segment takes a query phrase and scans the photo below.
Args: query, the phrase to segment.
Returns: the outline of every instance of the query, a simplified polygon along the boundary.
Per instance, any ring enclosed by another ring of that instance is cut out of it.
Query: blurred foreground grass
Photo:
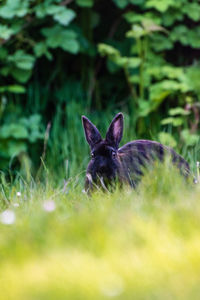
[[[97,192],[91,199],[81,192],[82,185],[73,186],[73,182],[66,187],[54,189],[49,181],[45,185],[32,183],[28,185],[19,181],[15,185],[2,187],[1,200],[2,211],[0,217],[0,299],[18,299],[22,300],[43,299],[138,299],[200,299],[200,186],[186,183],[172,168],[157,166],[155,170],[145,176],[137,191],[127,189],[110,194]]]

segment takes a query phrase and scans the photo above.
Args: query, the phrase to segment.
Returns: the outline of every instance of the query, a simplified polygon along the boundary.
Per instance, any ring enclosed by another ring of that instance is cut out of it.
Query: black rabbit
[[[105,189],[114,182],[118,180],[120,184],[127,183],[133,187],[135,187],[143,174],[143,168],[156,159],[163,161],[165,153],[170,154],[172,161],[180,170],[183,175],[187,177],[190,171],[189,164],[179,155],[172,149],[157,142],[148,140],[137,140],[130,142],[119,148],[118,147],[122,137],[123,131],[123,113],[118,113],[112,121],[106,134],[106,138],[103,140],[98,130],[86,116],[82,116],[83,125],[86,139],[91,149],[91,159],[88,165],[87,170],[85,184],[85,191],[89,192],[96,187],[102,187]]]

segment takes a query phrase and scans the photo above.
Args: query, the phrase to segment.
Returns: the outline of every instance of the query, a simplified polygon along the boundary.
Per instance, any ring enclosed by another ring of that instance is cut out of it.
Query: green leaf
[[[198,26],[194,27],[194,29],[189,29],[184,25],[177,25],[173,30],[170,35],[170,37],[172,41],[178,41],[182,44],[184,45],[188,45],[191,47],[195,48],[199,48],[200,46],[200,38],[199,40],[200,32],[200,27]]]
[[[10,38],[14,32],[12,29],[5,25],[0,25],[0,38],[6,40]]]
[[[168,38],[170,37],[167,37],[158,33],[156,33],[150,36],[151,40],[151,44],[152,48],[155,52],[160,52],[160,51],[173,49],[173,42]]]
[[[150,91],[150,99],[155,102],[157,102],[161,104],[165,98],[166,99],[170,94],[170,91],[166,91],[161,88],[162,89],[153,89],[153,87]]]
[[[48,48],[45,42],[39,42],[41,43],[37,43],[34,47],[34,52],[37,57],[46,56],[47,59],[52,60],[53,56],[52,58],[52,54],[48,51]]]
[[[181,126],[183,123],[183,119],[180,117],[169,117],[164,119],[161,121],[161,122],[162,125],[166,125],[170,124],[175,127]]]
[[[171,65],[166,65],[161,67],[159,66],[149,66],[147,72],[157,79],[165,79],[167,78],[172,79],[176,79],[181,81],[182,83],[184,76],[185,78],[185,73],[183,68],[179,67],[175,67]]]
[[[133,57],[126,57],[118,56],[120,57],[116,57],[113,59],[113,63],[114,62],[118,65],[122,67],[126,67],[131,69],[132,68],[136,68],[140,65],[141,61],[141,59],[136,57],[137,58]]]
[[[54,20],[55,20],[62,25],[66,26],[74,19],[76,15],[74,11],[70,9],[66,9],[65,7],[65,10],[63,10],[54,15]]]
[[[145,2],[147,0],[129,0],[130,3],[135,5],[142,6]]]
[[[25,0],[7,0],[4,5],[0,7],[0,16],[5,19],[11,19],[16,16],[17,17],[21,17],[25,16],[28,12],[29,1]]]
[[[165,12],[166,13],[162,15],[162,22],[164,26],[170,26],[174,24],[174,23],[179,21],[179,22],[183,20],[184,19],[184,15],[180,9],[175,10],[170,8]]]
[[[192,133],[188,130],[190,129],[185,129],[181,131],[181,137],[182,137],[184,141],[187,146],[192,146],[196,145],[199,141],[199,135],[197,134],[190,134]]]
[[[94,0],[76,0],[76,2],[79,6],[84,7],[92,7],[94,3]]]
[[[33,143],[37,141],[39,139],[44,139],[44,133],[41,129],[41,115],[37,114],[33,114],[35,115],[32,115],[28,118],[21,118],[19,122],[25,127],[26,127],[29,133],[29,134],[28,138],[29,142]]]
[[[0,71],[3,76],[8,76],[9,74],[13,76],[18,82],[23,83],[27,82],[30,77],[31,77],[32,73],[32,69],[35,61],[35,57],[26,53],[22,50],[17,50],[13,55],[9,55],[7,56],[7,60],[9,63],[8,65],[2,68],[1,69]]]
[[[113,0],[114,3],[120,8],[124,8],[128,5],[129,1],[130,0]]]
[[[105,55],[114,56],[120,56],[120,54],[119,50],[118,50],[115,48],[111,46],[106,44],[100,43],[98,46],[98,50],[102,56],[107,56]]]
[[[165,12],[169,7],[174,5],[174,0],[147,0],[146,3],[146,7],[149,8],[153,8],[161,12]]]
[[[172,135],[166,132],[161,132],[158,134],[158,138],[159,142],[163,144],[164,145],[174,148],[177,146],[177,142],[176,141]]]
[[[26,152],[27,150],[27,146],[26,142],[25,142],[18,140],[11,139],[9,140],[1,140],[0,147],[0,152],[1,156],[3,156],[7,158],[11,158],[18,155],[22,152]]]
[[[22,83],[26,83],[30,78],[32,74],[32,70],[25,70],[17,68],[15,68],[15,67],[11,69],[10,72],[13,77],[19,82]]]
[[[199,98],[200,92],[200,86],[199,82],[200,76],[200,68],[199,64],[192,66],[187,68],[186,71],[186,78],[185,76],[186,83],[198,96]]]
[[[138,25],[133,25],[131,30],[130,30],[126,33],[126,37],[131,38],[135,38],[137,39],[142,37],[148,34],[148,31],[143,28],[142,26]]]
[[[1,86],[0,89],[0,93],[9,92],[15,93],[18,94],[25,93],[26,90],[23,86],[19,85],[11,85],[9,86]]]
[[[177,90],[179,86],[177,82],[176,81],[164,80],[161,82],[159,82],[152,85],[149,90],[150,94],[150,98],[152,101],[159,102],[161,103],[165,98],[175,90],[175,91]]]
[[[54,20],[62,25],[66,26],[75,18],[76,14],[72,9],[68,9],[67,7],[59,5],[51,4],[51,5],[45,2],[37,6],[36,6],[35,10],[36,12],[36,16],[39,18],[43,18],[47,15],[48,15],[52,16]]]
[[[200,17],[200,7],[199,3],[194,3],[196,2],[190,3],[189,2],[187,3],[183,6],[183,11],[188,17],[194,21],[199,21]]]
[[[180,115],[185,116],[190,114],[190,112],[186,110],[181,107],[175,107],[177,108],[173,108],[169,110],[169,115],[172,116]]]
[[[180,90],[181,86],[182,85],[178,82],[174,80],[164,80],[161,82],[159,82],[153,85],[152,88],[152,93],[154,89],[155,91],[161,89],[161,90],[170,91],[176,91]]]
[[[54,20],[61,24],[62,25],[66,26],[75,18],[76,14],[73,10],[69,9],[64,6],[56,5],[51,5],[46,8],[46,12],[48,15],[52,15]]]
[[[17,50],[13,55],[9,55],[8,60],[8,61],[13,63],[17,68],[25,70],[31,70],[33,67],[35,61],[35,57],[31,55],[26,53],[22,50]]]
[[[153,110],[152,103],[150,101],[146,101],[146,100],[141,99],[138,101],[139,107],[138,115],[141,117],[145,117],[148,116],[151,111]]]
[[[141,63],[141,59],[137,57],[129,57],[131,58],[127,58],[127,67],[130,68],[137,68]]]
[[[157,16],[155,13],[151,12],[144,13],[142,14],[137,13],[139,12],[130,11],[124,14],[124,18],[125,18],[127,22],[132,23],[142,23],[142,21],[149,20],[155,21],[153,22],[159,25],[160,23],[161,25],[161,17]]]
[[[46,42],[48,47],[53,48],[57,48],[59,47],[64,50],[74,54],[78,53],[79,49],[79,42],[77,41],[77,37],[76,33],[72,30],[66,29],[58,25],[55,26],[50,28],[45,28],[41,30],[42,34],[47,38]]]
[[[126,57],[121,56],[119,50],[109,45],[103,44],[99,44],[98,47],[98,49],[101,55],[104,56],[108,56],[110,60],[116,64],[121,67],[133,68],[137,68],[140,64],[141,63],[141,59],[137,57]]]
[[[184,25],[180,25],[176,26],[173,30],[170,35],[171,40],[174,41],[179,41],[184,45],[188,45],[189,41],[188,38],[189,32],[188,28]]]
[[[10,124],[6,124],[1,127],[0,132],[0,138],[8,138],[12,137],[16,139],[24,139],[28,138],[28,132],[26,128],[20,124],[16,123],[12,123]]]
[[[44,2],[41,3],[35,7],[35,13],[37,18],[43,18],[48,14],[47,10],[49,6],[48,3]]]

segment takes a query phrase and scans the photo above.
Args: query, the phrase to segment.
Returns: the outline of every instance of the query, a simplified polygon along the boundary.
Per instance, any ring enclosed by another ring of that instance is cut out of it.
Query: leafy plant
[[[199,67],[195,67],[190,63],[185,66],[174,64],[169,59],[168,52],[175,48],[177,40],[184,46],[189,45],[197,49],[199,39],[197,38],[200,28],[198,24],[193,25],[193,30],[189,29],[186,25],[180,24],[171,28],[175,21],[182,21],[186,12],[185,6],[170,0],[163,1],[151,0],[146,2],[140,1],[135,3],[143,12],[142,14],[135,10],[130,10],[124,14],[124,17],[131,27],[126,33],[126,38],[131,39],[131,43],[128,56],[124,56],[117,47],[107,44],[99,44],[99,51],[102,56],[107,56],[110,61],[124,70],[125,76],[130,92],[132,100],[132,105],[136,104],[134,111],[134,116],[136,113],[138,125],[145,130],[145,126],[141,124],[141,118],[148,118],[154,112],[159,110],[164,101],[173,101],[175,106],[181,106],[178,108],[185,111],[185,118],[190,114],[183,109],[187,102],[189,95],[193,103],[199,96],[199,90],[197,82],[198,81]],[[176,127],[181,127],[183,123],[183,117],[175,117],[171,116],[160,123],[163,125],[171,124]],[[186,14],[192,21],[196,20],[200,6],[196,2],[190,3],[187,1],[181,1],[187,6],[193,8],[198,7],[195,16],[189,13]],[[128,1],[115,1],[116,5],[123,7],[133,2]],[[165,12],[165,18],[160,14]],[[171,18],[170,11],[174,10]],[[149,8],[156,9],[150,11]],[[185,123],[187,127],[189,122]]]
[[[0,147],[1,167],[5,168],[8,163],[10,164],[13,159],[15,158],[19,159],[21,154],[25,153],[29,156],[29,148],[36,144],[44,139],[44,131],[43,127],[41,123],[41,115],[36,114],[26,118],[22,117],[17,120],[13,120],[8,118],[4,122],[2,126],[0,126]]]

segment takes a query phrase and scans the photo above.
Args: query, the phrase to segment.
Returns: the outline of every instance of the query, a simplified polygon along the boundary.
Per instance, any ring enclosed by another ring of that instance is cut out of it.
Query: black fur
[[[138,140],[130,142],[119,148],[118,147],[122,137],[123,131],[123,113],[118,113],[111,123],[104,140],[102,138],[97,128],[93,125],[91,121],[84,116],[82,118],[84,131],[85,133],[86,139],[91,149],[91,155],[92,157],[88,165],[85,183],[85,190],[89,192],[96,187],[103,187],[105,190],[117,180],[118,180],[120,184],[127,183],[133,187],[135,187],[143,174],[143,168],[156,159],[163,161],[166,153],[170,154],[173,163],[180,169],[181,173],[185,176],[189,175],[190,169],[189,164],[178,154],[172,149],[154,141],[144,140]]]

